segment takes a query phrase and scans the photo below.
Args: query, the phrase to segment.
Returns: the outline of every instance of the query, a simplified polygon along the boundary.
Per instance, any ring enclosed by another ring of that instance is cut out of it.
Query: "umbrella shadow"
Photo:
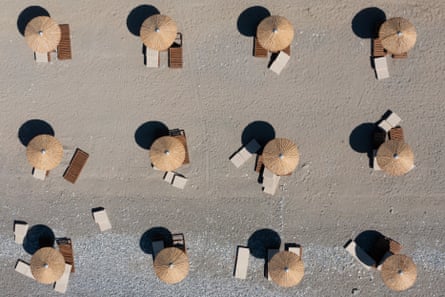
[[[260,149],[259,153],[261,153],[263,147],[271,140],[275,138],[275,131],[272,125],[267,122],[263,121],[255,121],[248,124],[244,129],[242,133],[241,140],[243,146],[246,146],[253,138],[259,143],[262,148]]]
[[[281,244],[281,239],[278,233],[271,229],[259,229],[254,232],[249,238],[247,244],[248,247],[252,256],[256,258],[263,259],[267,262],[267,254],[269,249],[279,249]]]
[[[173,242],[172,238],[172,234],[167,228],[163,227],[154,227],[144,232],[140,239],[140,247],[143,252],[147,254],[152,254],[153,258],[154,261],[154,257],[152,243],[155,241],[163,241],[165,247],[171,246]]]
[[[55,237],[54,232],[46,225],[39,224],[33,226],[28,230],[23,242],[23,246],[26,252],[32,255],[41,248],[46,247],[54,247]]]
[[[369,38],[378,38],[378,31],[379,27],[386,19],[386,15],[384,11],[379,8],[375,7],[369,7],[360,11],[356,14],[352,20],[351,24],[352,30],[355,34],[357,36],[364,39]]]
[[[28,121],[21,125],[18,132],[18,137],[21,143],[25,146],[27,146],[30,141],[35,137],[42,134],[54,136],[55,134],[53,129],[51,125],[48,123],[42,120],[38,119],[33,119]]]
[[[130,33],[131,33],[136,36],[140,36],[140,30],[143,22],[149,17],[153,15],[160,14],[160,11],[155,7],[151,5],[140,5],[133,9],[129,14],[127,18],[127,27]]]
[[[169,130],[167,126],[163,123],[159,121],[150,121],[144,123],[138,127],[135,133],[134,137],[137,144],[142,148],[146,150],[150,150],[151,146],[156,139],[160,137],[169,135]]]
[[[24,36],[26,25],[34,18],[40,16],[46,16],[50,17],[50,15],[48,11],[44,8],[39,6],[30,6],[26,8],[19,14],[19,16],[17,20],[17,28],[20,33],[20,34]]]
[[[370,266],[373,263],[368,263],[369,259],[368,255],[377,262],[381,259],[383,255],[380,255],[381,249],[377,250],[376,247],[377,243],[386,237],[381,233],[375,230],[367,230],[360,233],[354,240],[359,248],[357,251],[357,256],[360,261]],[[389,243],[386,250],[389,251]],[[367,255],[363,255],[364,251]]]
[[[353,129],[349,137],[349,143],[351,148],[355,151],[359,153],[366,153],[369,159],[369,163],[372,168],[373,154],[373,134],[377,127],[375,123],[367,123],[363,123]]]
[[[256,35],[256,31],[259,24],[263,19],[271,15],[269,11],[265,8],[261,6],[252,6],[243,11],[239,16],[237,22],[237,27],[239,32],[243,35],[248,37],[252,37]]]

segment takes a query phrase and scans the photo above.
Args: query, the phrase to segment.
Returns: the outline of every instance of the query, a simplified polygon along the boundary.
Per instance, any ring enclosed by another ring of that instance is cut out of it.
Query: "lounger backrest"
[[[177,173],[174,176],[172,184],[175,187],[180,189],[184,189],[185,186],[187,182],[187,178]]]
[[[34,178],[41,180],[45,180],[47,173],[47,171],[46,170],[36,169],[38,168],[33,168],[32,174]]]
[[[280,74],[288,62],[290,58],[290,56],[284,52],[282,51],[280,51],[276,58],[272,63],[270,66],[270,70],[271,70],[277,74]]]
[[[244,279],[246,279],[247,275],[248,265],[250,252],[249,248],[239,246],[237,249],[236,261],[235,266],[234,274],[235,278]]]
[[[379,127],[385,131],[387,134],[389,131],[392,127],[386,120],[381,120],[378,125],[378,127]]]
[[[110,221],[109,221],[107,213],[105,209],[101,209],[93,212],[93,216],[96,223],[99,225],[100,231],[104,231],[108,230],[112,228]]]
[[[389,77],[389,73],[387,63],[386,57],[376,57],[378,58],[374,58],[374,63],[377,79],[384,79]]]
[[[27,233],[29,227],[27,223],[23,222],[16,221],[14,224],[14,228],[15,242],[19,244],[23,244],[23,241]]]
[[[401,119],[396,113],[392,112],[386,117],[388,118],[384,119],[392,126],[390,127],[395,127],[399,125],[401,121]]]
[[[294,253],[299,256],[302,257],[302,247],[296,246],[294,247],[290,247],[289,246],[288,251]]]

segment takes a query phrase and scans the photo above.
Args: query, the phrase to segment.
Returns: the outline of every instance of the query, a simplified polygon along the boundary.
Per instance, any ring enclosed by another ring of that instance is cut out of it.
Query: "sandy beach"
[[[30,226],[45,225],[58,237],[70,237],[73,241],[76,270],[71,276],[66,296],[386,296],[445,297],[445,185],[444,130],[445,1],[373,1],[298,0],[266,1],[137,1],[22,1],[4,0],[0,12],[2,68],[0,94],[0,170],[2,206],[0,210],[0,296],[62,296],[47,285],[42,285],[13,271],[18,258],[30,263],[31,253],[14,241],[13,220],[25,220]],[[392,292],[384,284],[378,271],[367,271],[344,250],[343,244],[367,230],[375,230],[403,244],[403,253],[413,258],[418,274],[415,286],[402,293]],[[383,11],[387,18],[399,16],[411,21],[417,30],[417,42],[405,60],[388,59],[390,78],[377,81],[370,62],[371,39],[359,35],[353,25],[354,17],[369,6]],[[298,287],[280,288],[264,277],[264,259],[251,254],[247,280],[235,279],[233,273],[237,245],[246,246],[257,230],[273,229],[279,243],[302,244],[305,275]],[[247,135],[262,134],[251,127],[263,127],[270,136],[289,138],[299,146],[300,162],[294,174],[282,178],[275,196],[263,193],[254,169],[255,157],[237,169],[228,158],[242,146]],[[368,138],[360,138],[362,130],[378,120],[389,108],[401,117],[406,141],[415,153],[415,169],[400,178],[370,169],[368,154],[361,149]],[[151,5],[174,19],[183,35],[184,68],[168,69],[166,52],[162,52],[160,69],[144,67],[141,38],[132,33],[131,12],[140,5]],[[267,60],[252,57],[253,38],[239,27],[240,15],[252,6],[261,6],[274,15],[286,16],[295,29],[290,62],[278,76],[267,68]],[[37,63],[17,25],[19,14],[32,4],[42,6],[59,24],[70,24],[73,60]],[[177,170],[189,179],[182,191],[162,181],[162,173],[151,168],[144,129],[153,124],[186,130],[191,163]],[[154,274],[152,257],[143,246],[144,233],[160,226],[174,233],[184,233],[191,270],[185,280],[175,285],[164,284]],[[21,132],[26,123],[34,119],[48,123],[64,147],[63,161],[43,182],[33,178]],[[91,154],[76,184],[69,183],[61,177],[77,147]],[[102,233],[92,218],[91,208],[106,207],[113,229]]]

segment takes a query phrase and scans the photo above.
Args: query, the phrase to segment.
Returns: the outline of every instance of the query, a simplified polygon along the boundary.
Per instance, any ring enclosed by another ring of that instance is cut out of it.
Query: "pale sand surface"
[[[4,0],[0,12],[1,65],[0,110],[0,169],[2,205],[0,209],[0,287],[2,296],[59,296],[48,286],[40,285],[13,271],[17,258],[29,261],[31,256],[13,241],[12,224],[15,219],[26,220],[30,225],[43,224],[53,229],[56,236],[70,236],[74,242],[76,269],[70,280],[67,296],[350,296],[356,287],[360,296],[444,296],[445,288],[445,208],[443,200],[445,193],[444,125],[445,1],[373,1],[270,1],[155,1],[148,3],[175,19],[184,35],[184,69],[168,70],[164,53],[161,69],[148,69],[143,66],[140,39],[127,31],[126,20],[131,10],[142,3],[138,1],[20,1]],[[250,123],[257,120],[266,121],[274,127],[277,136],[292,139],[298,144],[302,156],[297,170],[291,177],[283,177],[277,194],[272,197],[262,193],[253,169],[254,159],[237,170],[227,158],[241,146],[241,132]],[[301,285],[288,289],[279,288],[263,277],[263,260],[251,257],[247,280],[236,280],[232,275],[236,246],[245,245],[252,232],[268,227],[279,233],[283,241],[303,244],[306,273]],[[406,176],[394,178],[369,168],[367,154],[354,151],[349,144],[349,135],[359,124],[377,121],[388,108],[402,116],[406,140],[414,149],[416,168]],[[407,60],[388,60],[391,78],[378,82],[370,65],[370,40],[357,37],[351,28],[351,20],[361,10],[372,5],[384,10],[387,17],[404,16],[417,26],[418,40]],[[347,240],[366,230],[376,230],[399,241],[418,266],[418,279],[414,287],[402,294],[393,293],[385,287],[378,273],[366,271],[341,248]],[[240,12],[253,5],[265,6],[271,13],[286,16],[296,28],[291,60],[280,76],[268,70],[265,61],[251,57],[252,38],[241,35],[236,26]],[[171,128],[181,127],[187,132],[191,164],[179,170],[190,179],[182,192],[161,181],[161,174],[151,169],[147,151],[138,146],[134,138],[135,130],[146,121],[161,121]],[[27,7],[36,4],[45,7],[58,22],[71,24],[73,60],[43,65],[37,65],[16,25],[18,14]],[[153,273],[151,256],[140,250],[139,241],[145,231],[157,225],[185,234],[191,265],[190,275],[181,283],[171,287],[161,283]],[[63,161],[43,183],[33,179],[23,146],[16,135],[20,126],[30,119],[40,119],[50,123],[65,149]],[[61,176],[77,146],[90,153],[90,158],[76,185],[68,184]],[[101,235],[91,216],[91,207],[106,207],[114,228]]]

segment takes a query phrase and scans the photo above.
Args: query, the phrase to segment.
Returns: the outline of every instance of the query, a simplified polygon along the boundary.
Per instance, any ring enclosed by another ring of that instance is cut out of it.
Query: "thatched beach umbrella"
[[[29,163],[34,167],[41,170],[50,170],[54,168],[61,162],[63,155],[63,147],[61,143],[54,137],[50,135],[38,135],[32,139],[29,143],[27,147],[27,152],[26,152]]]
[[[183,163],[185,159],[185,148],[181,141],[171,136],[164,136],[155,140],[150,149],[150,158],[154,166],[159,169],[163,171],[172,171],[180,167]]]
[[[399,17],[389,19],[382,24],[379,30],[379,37],[381,41],[384,48],[391,53],[400,54],[408,52],[414,45],[416,41],[416,36],[417,36],[415,28],[407,19]]]
[[[406,290],[412,286],[416,282],[417,273],[416,266],[410,257],[401,254],[397,254],[391,256],[386,259],[382,265],[381,272],[381,276],[385,284],[391,289],[395,291],[401,291]]]
[[[163,249],[156,255],[154,263],[154,268],[155,272],[159,279],[169,284],[173,284],[177,283],[181,281],[188,275],[189,269],[189,263],[188,258],[185,252],[178,248],[174,247],[169,247]]]
[[[268,50],[272,52],[276,52],[284,49],[290,45],[293,39],[294,35],[294,29],[291,23],[285,18],[281,16],[269,16],[261,21],[257,28],[256,36],[261,46]]]
[[[24,34],[26,41],[33,51],[41,53],[46,53],[52,51],[56,49],[61,39],[61,30],[58,24],[54,20],[47,16],[39,16],[32,19],[26,26]]]
[[[274,255],[268,264],[268,272],[272,280],[279,285],[283,287],[289,287],[294,286],[300,283],[304,275],[304,264],[300,257],[296,254],[288,251],[283,251]]]
[[[277,175],[285,175],[290,173],[294,171],[299,161],[299,154],[298,150],[297,145],[288,139],[284,138],[275,138],[268,142],[264,148],[262,156],[263,160],[264,166]]]
[[[153,49],[159,51],[163,51],[168,49],[173,43],[176,37],[177,31],[177,26],[174,20],[169,17],[164,15],[156,14],[146,19],[143,23],[140,30],[140,35],[143,42],[148,48]]]
[[[381,169],[391,175],[395,176],[399,176],[407,173],[413,168],[414,164],[414,155],[409,145],[401,141],[394,140],[390,140],[383,143],[378,149],[376,157],[377,163]]]
[[[40,249],[32,256],[30,264],[31,272],[35,279],[39,282],[45,284],[49,284],[53,283],[59,279],[63,275],[65,268],[65,261],[63,255],[52,247],[46,247]]]

